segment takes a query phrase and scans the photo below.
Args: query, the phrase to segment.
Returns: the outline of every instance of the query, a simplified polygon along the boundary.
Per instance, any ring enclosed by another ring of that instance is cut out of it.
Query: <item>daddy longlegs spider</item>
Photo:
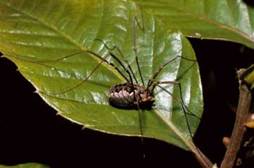
[[[99,63],[93,68],[89,74],[76,84],[59,92],[54,93],[54,95],[59,95],[64,94],[73,90],[84,84],[88,81],[91,77],[99,68],[102,64],[106,64],[110,66],[114,69],[125,79],[125,83],[118,83],[112,86],[111,87],[108,92],[108,103],[112,106],[116,108],[125,109],[136,109],[138,112],[138,116],[140,135],[143,142],[143,120],[142,116],[143,110],[149,110],[153,109],[156,104],[155,98],[156,94],[154,92],[157,87],[162,91],[172,96],[172,93],[165,88],[164,85],[175,85],[179,88],[181,107],[184,113],[185,121],[191,137],[193,137],[190,124],[188,120],[188,115],[198,118],[196,115],[190,112],[185,104],[183,99],[181,83],[177,80],[173,81],[160,81],[156,80],[156,79],[164,69],[166,67],[170,64],[179,59],[182,59],[186,61],[192,62],[191,66],[186,68],[186,72],[191,69],[192,65],[196,64],[196,60],[187,58],[182,56],[176,56],[162,64],[146,83],[142,74],[142,70],[140,66],[138,54],[138,50],[136,42],[136,27],[138,27],[143,31],[145,31],[143,26],[138,22],[136,17],[134,17],[133,22],[132,30],[133,38],[133,49],[135,61],[137,68],[139,77],[141,81],[140,83],[135,74],[131,65],[125,60],[120,59],[125,57],[120,48],[116,46],[111,47],[104,41],[100,39],[93,40],[100,43],[104,46],[108,53],[104,56],[90,50],[74,53],[51,61],[47,60],[43,61],[34,61],[34,63],[40,64],[46,66],[50,66],[45,63],[50,62],[57,62],[68,58],[73,57],[83,52],[86,52],[91,55],[95,57],[99,60]],[[109,57],[114,60],[114,63],[108,60]],[[42,93],[44,91],[39,91]]]

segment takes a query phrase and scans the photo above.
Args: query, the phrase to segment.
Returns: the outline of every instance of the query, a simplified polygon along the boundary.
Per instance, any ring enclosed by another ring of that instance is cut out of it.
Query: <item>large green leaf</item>
[[[0,168],[48,168],[48,166],[40,164],[34,163],[27,163],[25,164],[21,164],[12,166],[0,165]]]
[[[195,55],[189,42],[179,33],[173,33],[165,29],[165,25],[146,13],[142,13],[133,3],[123,0],[42,0],[0,0],[0,49],[6,56],[17,64],[19,70],[35,87],[44,100],[58,111],[63,116],[88,128],[94,129],[109,133],[133,136],[140,136],[140,126],[139,117],[142,118],[143,136],[163,140],[186,149],[192,148],[191,138],[189,128],[193,134],[198,126],[203,107],[202,92],[197,62],[195,60]],[[177,58],[166,66],[155,80],[162,81],[177,81],[182,84],[181,95],[178,85],[168,84],[163,86],[164,90],[158,87],[155,90],[155,104],[152,110],[143,110],[140,117],[138,110],[125,110],[114,108],[108,104],[108,92],[111,86],[125,81],[123,76],[111,65],[101,62],[102,57],[113,63],[125,73],[116,60],[108,55],[109,51],[100,40],[107,42],[108,47],[116,46],[123,52],[122,56],[117,50],[111,51],[121,60],[130,64],[140,83],[141,79],[138,74],[133,47],[136,47],[142,73],[146,84],[151,77],[163,64],[172,59]],[[85,83],[84,80],[93,71],[96,66],[100,66]],[[183,106],[187,106],[188,110],[183,110]],[[98,53],[97,56],[90,52]]]
[[[133,0],[136,2],[145,10],[153,14],[163,21],[170,30],[178,30],[182,31],[185,35],[198,38],[227,40],[236,42],[244,44],[249,47],[254,48],[254,8],[248,5],[242,0],[155,0]]]

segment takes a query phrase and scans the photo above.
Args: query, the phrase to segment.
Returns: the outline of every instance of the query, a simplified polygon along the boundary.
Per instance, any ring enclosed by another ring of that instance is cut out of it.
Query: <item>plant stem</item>
[[[235,161],[238,151],[240,148],[241,142],[246,128],[245,127],[245,123],[247,122],[249,111],[250,113],[251,99],[251,93],[246,84],[240,82],[239,91],[240,91],[239,96],[239,100],[238,105],[235,122],[233,130],[228,147],[221,165],[220,168],[232,168],[234,165]]]
[[[155,111],[156,113],[171,129],[184,143],[190,150],[195,156],[197,160],[200,164],[202,168],[212,168],[213,164],[212,163],[201,151],[193,142],[193,141],[187,138],[181,134],[181,131],[180,131],[176,128],[174,124],[173,124],[159,113],[160,112]]]
[[[200,164],[202,168],[212,168],[213,166],[212,162],[207,158],[197,146],[194,146],[196,145],[192,143],[191,151],[192,151],[195,156],[197,160]]]

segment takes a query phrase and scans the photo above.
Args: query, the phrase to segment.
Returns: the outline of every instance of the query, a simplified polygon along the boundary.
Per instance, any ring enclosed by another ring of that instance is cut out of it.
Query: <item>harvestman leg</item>
[[[153,89],[157,86],[167,93],[171,96],[173,96],[172,93],[168,91],[168,90],[161,86],[161,85],[166,84],[172,84],[178,86],[179,90],[181,106],[184,113],[185,121],[191,137],[193,137],[193,134],[191,130],[190,124],[188,118],[187,114],[188,115],[190,115],[199,119],[200,119],[200,118],[191,112],[190,112],[188,108],[184,102],[183,97],[181,84],[179,82],[175,81],[157,81],[155,82],[154,83],[155,87],[154,85]]]
[[[142,16],[142,26],[140,25],[136,16],[133,19],[132,26],[132,30],[133,38],[132,36],[133,42],[133,50],[135,55],[135,59],[137,66],[139,75],[143,86],[145,86],[144,80],[142,75],[140,66],[138,56],[137,44],[136,39],[137,35],[136,37],[136,26],[138,26],[144,33],[144,29],[143,14]],[[143,118],[143,110],[141,110],[139,105],[138,100],[137,102],[138,114],[139,126],[141,138],[141,143],[144,144],[143,133],[144,135],[143,131],[144,133],[143,127],[144,123]],[[136,101],[137,99],[135,95],[135,97]],[[144,155],[143,157],[145,157]]]
[[[143,143],[143,127],[142,112],[139,105],[138,101],[135,102],[137,102],[138,118],[139,122],[139,126],[141,138],[142,145]],[[109,51],[117,50],[117,52],[122,56],[120,57],[124,58],[124,56],[120,49],[116,46],[111,47],[113,48],[108,47],[108,45],[103,41],[99,39],[96,39],[99,41],[103,43],[104,45]],[[138,67],[139,73],[141,77],[142,81],[143,84],[143,78],[141,74],[140,67],[138,62],[138,58],[136,53],[137,53],[136,47],[134,47],[134,53],[136,54],[135,59]],[[136,83],[138,84],[137,78],[136,78],[134,73],[129,63],[126,63]],[[110,54],[111,55],[113,56],[116,57],[111,51]],[[135,95],[135,100],[137,100],[137,98]],[[122,61],[119,60],[118,62],[120,63]],[[122,67],[124,67],[122,62],[121,65],[122,63]],[[133,82],[131,82],[132,84],[133,86]],[[134,44],[136,44],[135,42]]]
[[[107,49],[109,53],[121,66],[128,74],[130,79],[130,81],[133,85],[133,78],[137,84],[138,83],[137,78],[135,76],[134,72],[129,63],[124,60],[123,59],[123,63],[112,51],[117,50],[118,53],[120,54],[121,58],[124,58],[124,56],[120,49],[116,46],[113,46],[111,49],[103,40],[99,39],[94,39],[97,41],[101,42],[105,47]],[[125,67],[124,63],[128,64],[127,65],[127,67]]]
[[[78,87],[88,80],[92,75],[102,64],[102,63],[106,63],[114,68],[127,82],[130,82],[130,80],[123,74],[119,68],[112,63],[107,61],[106,58],[113,55],[108,55],[108,54],[104,57],[102,57],[96,53],[91,51],[81,51],[83,52],[78,52],[68,55],[52,60],[47,60],[35,61],[24,59],[22,59],[18,57],[15,57],[18,59],[29,62],[37,64],[51,68],[56,68],[46,64],[46,63],[55,62],[57,62],[56,63],[67,58],[73,57],[81,53],[86,52],[96,57],[101,60],[93,69],[88,76],[78,83],[72,87],[60,92],[56,93],[56,95],[63,94],[68,92]],[[115,58],[114,56],[113,58]]]
[[[188,108],[187,107],[184,102],[182,94],[182,89],[181,84],[177,81],[180,79],[178,79],[175,81],[156,81],[157,76],[158,76],[167,65],[175,61],[176,60],[181,58],[188,61],[195,62],[190,67],[185,70],[186,71],[187,71],[195,64],[196,60],[195,60],[180,56],[176,56],[160,66],[158,70],[153,74],[152,78],[148,81],[147,88],[151,89],[151,92],[153,92],[156,86],[160,87],[161,89],[167,93],[172,96],[172,93],[168,91],[168,90],[161,86],[163,84],[170,84],[177,85],[179,89],[180,94],[180,98],[182,109],[183,109],[186,122],[188,130],[189,130],[191,137],[193,136],[191,131],[189,121],[187,115],[188,114],[194,116],[198,118],[198,117],[193,114],[194,113],[189,112]]]
[[[132,29],[133,31],[133,48],[135,56],[135,60],[137,65],[139,74],[142,82],[143,86],[145,86],[143,77],[141,71],[140,65],[139,64],[138,53],[137,49],[136,36],[136,24],[144,33],[144,29],[143,14],[142,16],[142,25],[140,25],[136,16],[133,19]]]
[[[137,98],[134,93],[134,97],[137,103],[138,116],[139,126],[140,133],[141,137],[141,142],[143,145],[143,125],[142,114],[142,110],[140,108],[139,104],[137,100]],[[103,41],[99,39],[96,40],[98,40],[104,44],[104,45],[109,51],[111,56],[117,57],[111,52],[110,51],[117,50],[117,52],[122,56],[120,57],[124,58],[124,56],[120,49],[116,46],[111,47],[113,48],[108,47],[108,45]],[[136,83],[138,84],[138,81],[129,63],[126,63],[128,68],[129,68],[130,72],[132,75]],[[136,60],[137,65],[139,69],[139,71],[140,71],[140,66],[139,66],[137,57],[135,58]],[[142,72],[138,72],[140,73],[142,81],[143,81],[143,79],[141,73]],[[122,67],[124,67],[123,63],[121,63],[122,65]],[[131,80],[131,84],[133,85],[133,83]],[[119,60],[118,62],[120,63],[121,61]],[[135,51],[134,51],[135,53],[137,52]]]
[[[142,145],[144,143],[143,136],[143,125],[142,114],[142,110],[141,110],[138,102],[137,99],[136,95],[134,94],[135,97],[134,97],[137,103],[138,116],[139,126],[140,133],[141,137],[141,141]],[[104,41],[98,40],[101,41],[103,43],[106,48],[110,51],[114,50],[116,49],[121,56],[123,59],[124,57],[124,56],[120,49],[116,46],[112,47],[113,48],[108,47],[107,45]],[[138,81],[129,63],[126,63],[136,83],[138,84]],[[143,82],[143,78],[141,74],[140,67],[138,63],[137,55],[135,58],[139,71],[140,76],[141,75],[142,82]],[[113,57],[117,57],[111,52],[110,53],[110,55],[115,56]],[[131,83],[133,86],[133,82],[131,79]],[[136,51],[134,51],[135,53],[136,54]],[[119,61],[120,63],[120,60]]]

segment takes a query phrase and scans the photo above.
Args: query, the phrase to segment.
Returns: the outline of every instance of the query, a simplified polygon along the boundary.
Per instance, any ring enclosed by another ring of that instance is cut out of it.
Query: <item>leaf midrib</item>
[[[160,120],[167,125],[170,130],[171,128],[171,131],[175,133],[184,144],[190,149],[192,149],[193,148],[191,139],[185,136],[181,132],[176,126],[175,128],[175,124],[172,122],[170,121],[172,120],[166,120],[165,117],[161,116],[160,112],[156,110],[154,110],[155,114],[160,118],[158,119],[162,119]]]
[[[165,121],[163,118],[155,108],[153,111],[159,118],[159,119],[163,121],[163,123],[167,125],[169,129],[174,132],[177,136],[176,137],[180,139],[187,147],[191,149],[192,147],[190,139],[185,137],[174,125],[171,121]],[[66,101],[66,99],[58,97],[57,97],[43,93],[39,93],[50,97],[54,99],[58,99],[64,101]],[[95,128],[103,126],[104,128],[109,127],[114,127],[114,125],[102,124],[103,125],[95,124],[97,125],[92,127]],[[161,131],[162,132],[169,133],[156,127],[152,127],[146,126],[145,128],[150,128]],[[103,104],[96,104],[96,106],[107,106],[109,105]],[[81,102],[73,100],[69,100],[67,101],[71,101],[75,103],[81,103]],[[130,125],[124,125],[126,126],[121,125],[120,127],[133,127]],[[129,134],[120,133],[123,135],[125,135],[129,136]],[[95,105],[91,103],[89,104],[86,103],[86,105]],[[136,129],[136,126],[132,126],[135,127]],[[116,126],[119,127],[119,125]],[[62,109],[61,111],[63,111]],[[100,131],[102,131],[101,129]],[[106,130],[105,132],[107,132]]]
[[[24,15],[33,20],[35,20],[44,26],[47,27],[53,31],[61,37],[65,38],[68,41],[72,44],[80,49],[80,50],[85,52],[90,51],[89,49],[85,48],[81,45],[73,40],[70,36],[62,32],[58,31],[57,27],[53,26],[54,25],[48,24],[43,20],[39,19],[41,18],[35,17],[35,16],[21,10],[19,10],[16,8],[12,6],[6,4],[2,2],[0,2],[2,4],[11,9]],[[112,70],[113,67],[111,67],[111,65],[103,63],[101,65],[108,69],[108,70],[113,72],[119,79],[121,79],[118,73]],[[90,54],[87,54],[97,61],[99,62],[103,61],[98,58]],[[110,66],[111,68],[109,68]]]

